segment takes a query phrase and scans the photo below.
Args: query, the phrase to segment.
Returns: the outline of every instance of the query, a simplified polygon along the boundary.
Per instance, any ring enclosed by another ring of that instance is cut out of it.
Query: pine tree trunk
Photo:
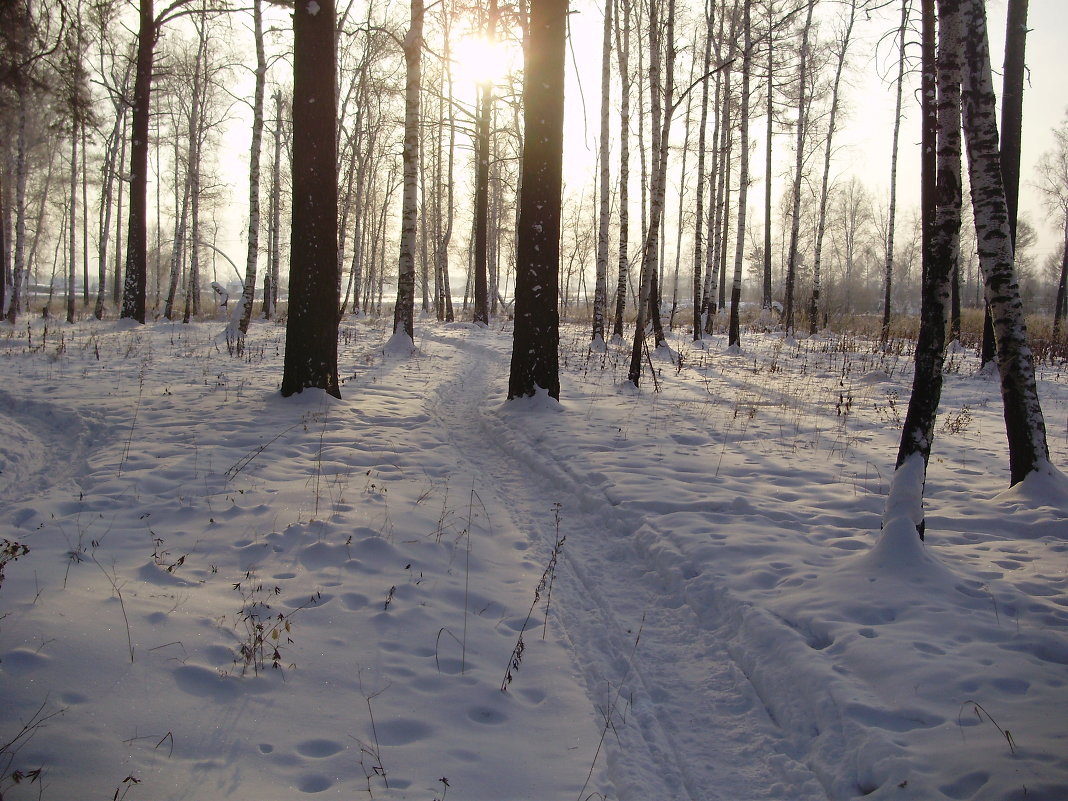
[[[1055,342],[1059,339],[1063,320],[1066,312],[1066,301],[1068,301],[1068,209],[1066,209],[1065,214],[1061,264],[1057,288],[1052,337]]]
[[[143,324],[146,318],[147,270],[147,193],[150,101],[155,39],[157,33],[153,12],[153,0],[139,0],[140,16],[136,62],[130,154],[130,194],[125,277],[123,291],[121,317],[133,319]]]
[[[490,125],[494,100],[492,83],[486,80],[481,87],[476,126],[475,234],[474,241],[474,300],[473,323],[489,324],[488,284],[489,210],[489,180],[491,156],[491,140]],[[496,0],[489,0],[488,20],[486,35],[489,42],[495,39],[498,12]]]
[[[540,388],[558,400],[560,392],[558,364],[559,328],[558,302],[560,214],[561,209],[565,49],[568,0],[530,0],[529,43],[525,51],[523,102],[525,111],[523,159],[518,231],[514,337],[510,369],[508,399],[533,396]]]
[[[991,72],[985,8],[982,0],[962,0],[962,16],[964,33],[963,122],[980,263],[983,270],[986,294],[997,340],[997,359],[1000,375],[1009,450],[1010,482],[1014,485],[1031,473],[1048,467],[1049,454],[1043,415],[1037,392],[1033,353],[1028,345],[1023,309],[1015,273],[1010,219],[1002,177],[994,93]]]
[[[630,0],[620,0],[622,7],[622,36],[620,32],[619,15],[615,29],[617,57],[621,79],[620,137],[619,213],[618,270],[613,327],[613,336],[622,339],[624,333],[623,322],[629,273],[629,202],[630,72],[629,68],[630,36]]]
[[[728,332],[728,345],[732,348],[740,348],[740,310],[742,275],[744,261],[745,227],[747,207],[747,193],[749,181],[749,101],[752,45],[751,0],[743,0],[743,28],[744,46],[742,54],[740,124],[740,154],[737,223],[734,264]],[[803,55],[801,68],[802,82],[805,75],[805,60]],[[813,7],[809,5],[809,19]]]
[[[762,309],[771,310],[773,301],[772,290],[772,195],[773,183],[771,179],[773,167],[774,102],[775,52],[774,26],[772,22],[773,4],[769,3],[766,38],[767,56],[767,78],[765,152],[764,226],[763,282],[762,287]]]
[[[283,105],[283,98],[280,90],[274,93],[275,111],[275,122],[273,134],[273,154],[270,201],[269,246],[269,277],[264,291],[263,306],[263,317],[269,321],[276,312],[277,300],[277,290],[280,267],[281,192],[281,141]]]
[[[336,118],[334,97],[336,65],[335,36],[335,9],[333,0],[297,0],[294,16],[293,133],[293,194],[289,307],[281,393],[285,398],[306,388],[319,388],[336,397],[340,397],[337,363],[338,303]]]

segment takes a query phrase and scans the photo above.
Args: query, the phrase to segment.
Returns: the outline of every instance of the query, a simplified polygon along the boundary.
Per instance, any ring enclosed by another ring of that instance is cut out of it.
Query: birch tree
[[[157,16],[154,12],[153,0],[138,0],[139,19],[132,105],[129,178],[130,188],[126,264],[123,288],[121,317],[144,323],[146,318],[147,282],[147,192],[149,136],[149,121],[151,110],[151,87],[156,43],[161,29],[166,23],[180,17],[205,11],[206,7],[197,10],[189,7],[196,0],[171,0]]]
[[[1038,177],[1037,186],[1042,195],[1043,203],[1051,215],[1051,221],[1059,225],[1062,237],[1061,265],[1057,282],[1053,324],[1053,339],[1057,340],[1060,336],[1065,313],[1066,299],[1068,295],[1068,114],[1053,132],[1055,144],[1053,149],[1042,156],[1037,167]]]
[[[639,386],[645,345],[645,328],[648,321],[653,323],[655,340],[658,346],[663,338],[662,332],[656,334],[659,302],[657,277],[659,240],[666,193],[669,143],[673,110],[673,90],[675,54],[674,31],[675,0],[669,0],[665,16],[663,65],[661,61],[658,4],[652,1],[649,6],[650,66],[650,96],[652,129],[655,134],[652,151],[653,165],[650,188],[649,218],[642,251],[642,261],[635,327],[628,377],[635,387]]]
[[[821,271],[823,243],[826,226],[830,184],[831,162],[839,110],[841,80],[851,40],[857,12],[860,0],[848,0],[848,8],[845,21],[835,44],[835,69],[831,92],[830,108],[828,114],[828,126],[824,141],[824,160],[820,190],[816,234],[813,257],[813,282],[809,310],[809,331],[813,336],[818,328],[821,309],[822,277]],[[930,69],[934,70],[933,54]]]
[[[891,311],[891,300],[894,266],[894,256],[897,195],[897,172],[902,111],[902,104],[906,59],[906,36],[911,0],[902,0],[900,24],[898,31],[898,62],[896,86],[895,111],[891,158],[890,194],[885,243],[884,295],[881,340],[885,346],[889,338]]]
[[[795,137],[795,160],[792,185],[791,225],[784,294],[783,326],[789,335],[794,329],[795,296],[799,251],[799,243],[801,219],[801,195],[804,173],[806,138],[809,131],[809,109],[810,101],[809,90],[810,38],[815,0],[809,0],[804,24],[802,28],[799,55],[797,118]]]
[[[249,216],[246,264],[242,295],[233,312],[230,327],[230,336],[238,332],[241,337],[247,333],[251,318],[257,279],[260,232],[260,164],[264,123],[264,105],[267,65],[264,43],[262,0],[253,0],[252,14],[256,61],[254,76],[252,139],[249,160]]]
[[[1001,167],[994,89],[992,81],[985,6],[982,0],[961,0],[964,65],[962,83],[963,127],[980,263],[984,278],[986,299],[990,307],[997,343],[997,362],[1000,375],[1009,452],[1010,484],[1015,485],[1036,472],[1051,472],[1045,425],[1037,390],[1033,353],[1028,345],[1027,331],[1015,273],[1011,226]]]
[[[609,253],[610,187],[610,170],[609,159],[611,74],[612,2],[608,0],[605,4],[602,38],[601,77],[601,102],[599,127],[598,174],[598,220],[595,283],[591,345],[596,350],[603,351],[605,346],[605,320],[607,300],[607,280]]]
[[[421,79],[421,60],[423,41],[423,0],[411,0],[410,26],[403,43],[406,68],[403,158],[403,178],[400,247],[398,266],[398,287],[394,318],[394,337],[407,337],[414,349],[414,328],[415,268],[417,224],[419,153],[419,126]]]
[[[921,321],[914,359],[913,386],[901,436],[894,475],[884,517],[884,527],[898,517],[914,525],[921,539],[926,535],[922,503],[923,488],[933,442],[937,409],[941,395],[951,276],[957,264],[960,244],[962,191],[960,91],[961,79],[961,36],[959,0],[938,0],[937,55],[936,62],[935,0],[921,0],[922,51],[921,100],[922,119],[921,200],[923,227],[923,267]]]

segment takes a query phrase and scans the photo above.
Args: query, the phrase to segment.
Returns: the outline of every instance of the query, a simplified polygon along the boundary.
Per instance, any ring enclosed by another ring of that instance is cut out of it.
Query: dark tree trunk
[[[922,7],[922,54],[921,99],[922,119],[921,194],[922,248],[921,321],[915,356],[915,367],[912,391],[899,445],[894,483],[920,480],[920,485],[901,495],[914,500],[922,499],[922,486],[932,447],[937,408],[940,401],[950,277],[957,260],[961,219],[960,52],[959,0],[939,0],[937,68],[935,57],[935,0],[924,0]],[[887,509],[887,515],[907,514],[924,538],[923,505],[908,509]],[[922,469],[900,470],[915,455],[922,459]]]
[[[560,212],[561,207],[565,48],[568,0],[532,0],[530,7],[529,40],[525,55],[524,106],[524,144],[518,232],[514,337],[508,391],[509,399],[534,395],[539,388],[559,399],[558,345],[559,341],[558,293]]]
[[[1053,340],[1058,339],[1066,310],[1066,302],[1068,294],[1068,210],[1066,210],[1061,266],[1056,297],[1053,326]]]
[[[491,155],[491,141],[490,124],[494,99],[492,82],[487,81],[481,86],[476,127],[476,178],[475,187],[474,298],[473,323],[489,324],[488,271],[489,178]],[[488,40],[493,41],[496,29],[497,5],[496,0],[490,0],[487,33]]]
[[[147,268],[147,193],[150,99],[155,39],[157,30],[153,12],[153,0],[140,0],[140,15],[135,76],[130,153],[130,192],[126,262],[121,317],[134,319],[143,324],[146,318]]]
[[[281,393],[287,397],[308,387],[319,388],[340,398],[337,362],[338,302],[336,117],[334,93],[336,61],[335,52],[335,8],[333,0],[298,0],[294,16],[293,137],[293,198],[290,273],[290,293],[285,354]]]
[[[623,335],[623,321],[629,272],[628,244],[629,240],[629,151],[630,101],[629,56],[630,46],[630,12],[629,0],[621,0],[622,20],[617,12],[615,29],[617,56],[621,78],[620,131],[619,216],[618,272],[613,320],[613,336],[621,339]]]

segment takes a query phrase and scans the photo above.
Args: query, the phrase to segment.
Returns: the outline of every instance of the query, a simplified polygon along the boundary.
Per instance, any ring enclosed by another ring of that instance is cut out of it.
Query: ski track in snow
[[[45,401],[17,398],[0,390],[0,463],[0,507],[25,498],[27,494],[41,492],[82,473],[92,440],[100,438],[103,426],[101,419],[84,418],[82,414]]]
[[[644,543],[667,539],[649,519],[656,510],[624,509],[588,477],[596,472],[588,466],[556,461],[529,439],[530,429],[538,427],[538,417],[484,408],[485,400],[499,398],[508,360],[500,352],[478,343],[478,330],[455,344],[476,354],[465,361],[462,374],[441,386],[433,412],[468,463],[483,474],[479,491],[495,493],[516,527],[533,531],[545,559],[555,540],[551,510],[542,508],[548,498],[560,503],[560,535],[567,537],[553,597],[554,614],[562,621],[592,699],[602,716],[611,715],[610,738],[618,738],[619,746],[611,749],[612,777],[622,799],[817,799],[827,798],[813,773],[786,753],[787,745],[752,686],[730,656],[727,645],[731,630],[721,609],[692,606],[676,581],[664,576]]]

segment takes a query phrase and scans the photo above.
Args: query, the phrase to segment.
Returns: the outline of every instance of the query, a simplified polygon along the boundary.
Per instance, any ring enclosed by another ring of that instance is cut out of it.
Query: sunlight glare
[[[518,48],[508,43],[497,40],[490,40],[480,35],[466,36],[457,43],[452,53],[454,80],[479,86],[488,83],[495,85],[503,82],[507,75],[520,66],[520,54]]]

